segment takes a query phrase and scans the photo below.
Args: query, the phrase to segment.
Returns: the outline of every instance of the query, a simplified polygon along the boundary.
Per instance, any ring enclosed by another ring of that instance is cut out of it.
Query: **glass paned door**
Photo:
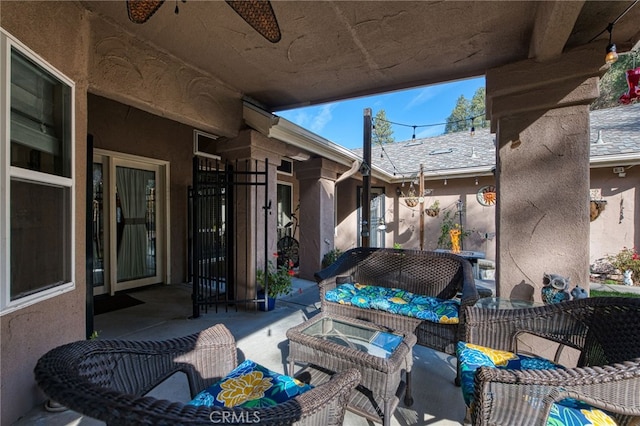
[[[369,246],[374,247],[384,248],[385,244],[386,226],[384,214],[385,210],[385,197],[383,188],[379,187],[372,187],[370,197],[370,207]],[[358,245],[362,246],[362,212],[361,208],[362,192],[362,187],[358,187],[357,195],[358,205],[358,215],[357,219],[358,225]]]
[[[105,200],[103,194],[105,186],[103,168],[103,158],[99,156],[94,157],[93,170],[93,191],[92,210],[91,214],[92,218],[93,278],[94,295],[102,294],[107,291],[105,285],[106,281],[105,276],[105,267],[107,266],[105,254],[105,231],[109,222],[105,222]]]
[[[156,212],[162,211],[162,201],[156,196],[163,193],[159,189],[160,166],[115,158],[111,169],[114,183],[112,200],[114,204],[111,234],[113,243],[111,249],[113,265],[111,281],[117,291],[162,282],[162,257],[158,255],[156,248],[161,245],[159,228],[160,218]]]
[[[165,203],[162,195],[164,183],[162,166],[129,159],[120,158],[116,155],[96,155],[94,159],[93,174],[93,217],[94,295],[109,293],[162,282],[165,262],[163,256],[163,214]]]
[[[156,275],[155,237],[156,232],[155,225],[156,221],[155,212],[155,195],[156,177],[153,171],[117,166],[116,171],[116,219],[117,241],[117,283],[152,277]]]

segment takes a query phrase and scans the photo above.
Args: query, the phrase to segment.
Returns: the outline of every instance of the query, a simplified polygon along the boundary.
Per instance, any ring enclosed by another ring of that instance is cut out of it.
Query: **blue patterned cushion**
[[[547,420],[547,426],[576,426],[580,425],[609,426],[614,426],[617,424],[610,415],[603,411],[580,401],[573,399],[565,399],[552,405],[549,416]]]
[[[473,402],[474,378],[476,370],[481,367],[522,370],[533,369],[554,369],[563,367],[543,358],[502,351],[462,342],[457,343],[457,354],[460,372],[461,387],[465,404],[471,408]],[[582,402],[571,399],[565,399],[552,405],[550,415],[547,421],[547,426],[608,425],[615,425],[613,419],[606,413]]]
[[[226,377],[199,393],[189,404],[199,406],[239,407],[248,408],[255,408],[273,406],[286,401],[311,389],[313,387],[303,383],[291,377],[274,372],[250,360],[246,360],[233,370]]]
[[[388,288],[377,286],[362,285],[357,283],[344,283],[325,293],[325,299],[332,302],[368,309],[375,309],[387,312],[439,323],[457,324],[459,320],[458,316],[459,310],[459,300],[444,300],[433,297],[414,294],[408,291],[396,288]]]

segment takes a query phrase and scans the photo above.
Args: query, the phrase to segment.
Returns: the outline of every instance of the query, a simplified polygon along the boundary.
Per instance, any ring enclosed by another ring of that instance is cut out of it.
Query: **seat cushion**
[[[513,353],[462,342],[457,343],[457,353],[460,372],[461,389],[465,403],[468,407],[472,407],[475,386],[474,379],[476,370],[481,367],[486,367],[515,370],[529,370],[534,369],[539,370],[565,368],[544,358]],[[550,415],[547,421],[547,426],[602,425],[612,425],[616,424],[608,414],[583,402],[570,399],[565,399],[552,405]]]
[[[327,301],[354,306],[365,309],[374,309],[405,316],[424,320],[436,323],[455,324],[459,323],[459,300],[445,300],[428,296],[415,294],[402,289],[358,284],[360,283],[344,283],[326,292],[325,297]]]
[[[603,411],[580,401],[573,399],[565,399],[552,405],[549,417],[547,420],[547,426],[572,426],[583,425],[606,426],[614,426],[617,424],[610,415]]]
[[[311,385],[306,384],[294,378],[274,372],[250,360],[246,360],[233,370],[224,378],[199,393],[189,404],[200,406],[238,407],[249,408],[255,408],[273,406],[286,401],[311,389]]]

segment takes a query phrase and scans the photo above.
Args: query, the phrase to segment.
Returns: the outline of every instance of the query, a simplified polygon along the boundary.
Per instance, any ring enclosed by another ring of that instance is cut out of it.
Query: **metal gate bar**
[[[258,227],[259,187],[264,189],[264,227],[263,231],[266,257],[267,238],[268,194],[268,160],[264,161],[264,171],[259,171],[259,162],[255,160],[236,161],[234,167],[227,163],[222,167],[219,161],[206,158],[193,157],[193,186],[189,191],[189,274],[192,285],[193,318],[197,318],[202,311],[207,312],[209,308],[214,306],[217,313],[219,305],[224,305],[226,312],[230,306],[253,304],[263,300],[250,296],[249,283],[254,286],[252,294],[258,294],[254,277],[249,277],[249,271],[255,271],[257,257],[254,253],[254,248],[249,246],[249,238],[238,238],[239,230],[235,225],[244,224],[244,232]],[[254,268],[248,268],[249,259],[254,259]],[[254,215],[249,214],[253,207]],[[239,286],[239,281],[245,285]]]

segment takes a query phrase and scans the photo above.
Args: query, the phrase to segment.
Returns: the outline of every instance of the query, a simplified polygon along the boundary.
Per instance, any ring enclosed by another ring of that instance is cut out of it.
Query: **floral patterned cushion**
[[[417,295],[408,291],[396,288],[388,288],[377,286],[364,285],[357,283],[344,283],[325,293],[325,299],[332,302],[368,309],[375,309],[406,316],[426,320],[437,323],[458,324],[459,300],[445,300],[422,295]]]
[[[248,408],[256,408],[272,406],[286,401],[313,388],[291,377],[274,372],[250,360],[246,360],[233,370],[226,377],[199,393],[189,404],[199,406],[239,407]]]
[[[465,404],[473,409],[474,376],[477,369],[483,367],[523,370],[530,369],[554,369],[563,367],[543,358],[508,352],[462,342],[458,342],[457,351],[460,373],[461,387]],[[572,399],[565,399],[552,405],[551,411],[546,426],[608,425],[615,425],[613,419],[603,411],[588,405],[583,402]]]

